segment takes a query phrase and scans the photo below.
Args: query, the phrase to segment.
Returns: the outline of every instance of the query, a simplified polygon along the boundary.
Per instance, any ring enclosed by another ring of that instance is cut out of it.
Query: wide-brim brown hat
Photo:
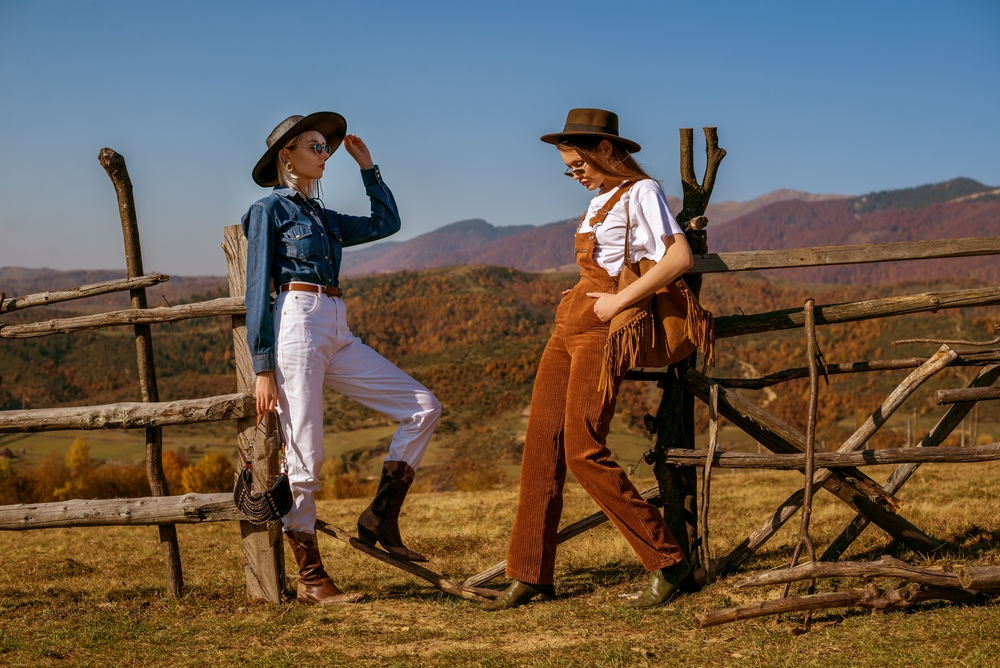
[[[276,126],[266,139],[267,150],[259,160],[253,170],[252,174],[254,182],[263,187],[279,185],[276,161],[278,153],[290,139],[310,130],[320,131],[331,148],[331,154],[338,149],[346,133],[347,124],[343,116],[335,112],[317,112],[307,116],[295,115],[288,117]]]
[[[640,144],[619,136],[619,123],[617,114],[606,110],[590,108],[577,108],[569,111],[564,128],[562,132],[543,135],[541,141],[551,144],[558,144],[566,139],[576,136],[598,137],[622,144],[632,153],[639,152],[641,148]]]

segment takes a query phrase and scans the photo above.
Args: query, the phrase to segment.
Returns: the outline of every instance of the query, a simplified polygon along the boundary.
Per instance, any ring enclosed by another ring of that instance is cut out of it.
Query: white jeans
[[[319,473],[324,461],[323,430],[323,387],[328,387],[401,422],[389,447],[387,460],[404,461],[416,470],[429,443],[441,412],[441,405],[431,392],[354,336],[347,326],[345,305],[341,299],[302,291],[291,291],[278,294],[274,316],[278,410],[286,441],[286,456],[294,503],[292,509],[283,519],[285,530],[313,533],[316,518],[314,495],[321,487]]]

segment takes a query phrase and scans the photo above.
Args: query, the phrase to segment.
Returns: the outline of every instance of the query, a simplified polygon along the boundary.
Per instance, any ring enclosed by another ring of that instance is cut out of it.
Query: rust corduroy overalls
[[[617,281],[594,261],[595,232],[575,234],[576,259],[582,270],[579,282],[559,303],[554,331],[543,353],[535,380],[522,461],[518,506],[507,558],[506,575],[532,585],[553,583],[557,531],[563,504],[562,494],[568,466],[578,481],[626,538],[647,570],[652,571],[679,563],[684,556],[657,509],[642,498],[621,467],[612,460],[605,442],[614,413],[621,376],[616,377],[610,400],[598,388],[609,325],[599,320],[593,309],[595,299],[587,296],[587,292],[617,292]],[[605,219],[606,213],[591,220],[592,230]]]

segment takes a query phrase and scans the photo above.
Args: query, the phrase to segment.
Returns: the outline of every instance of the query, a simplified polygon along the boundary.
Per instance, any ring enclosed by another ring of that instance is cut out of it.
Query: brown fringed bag
[[[662,367],[679,362],[700,349],[705,357],[705,367],[713,366],[715,359],[715,327],[712,313],[703,309],[683,279],[679,277],[670,283],[624,309],[611,320],[599,387],[609,399],[613,392],[613,377],[632,367]],[[619,278],[619,291],[631,284],[657,263],[645,258],[634,265],[630,260],[629,237],[631,228],[628,210],[626,206],[626,237],[622,271]]]

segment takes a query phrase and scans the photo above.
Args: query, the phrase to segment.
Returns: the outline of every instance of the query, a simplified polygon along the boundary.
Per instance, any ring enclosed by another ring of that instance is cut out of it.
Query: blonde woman
[[[294,508],[283,519],[285,535],[299,566],[297,601],[307,604],[350,603],[361,596],[342,593],[332,582],[322,563],[315,532],[316,514],[314,496],[320,487],[319,472],[324,460],[322,391],[326,386],[399,421],[400,425],[391,442],[374,500],[358,519],[359,538],[372,545],[377,542],[396,556],[417,562],[427,559],[403,545],[398,526],[399,512],[440,415],[441,405],[428,390],[355,337],[348,327],[339,282],[342,248],[381,239],[400,230],[397,206],[363,140],[346,132],[346,120],[334,111],[286,118],[266,138],[267,149],[253,170],[254,182],[273,191],[253,204],[241,221],[249,244],[247,270],[247,338],[256,375],[257,413],[277,409],[285,441]],[[341,143],[358,165],[371,205],[371,216],[350,216],[326,209],[317,197],[326,162]],[[270,283],[278,294],[271,305]]]

